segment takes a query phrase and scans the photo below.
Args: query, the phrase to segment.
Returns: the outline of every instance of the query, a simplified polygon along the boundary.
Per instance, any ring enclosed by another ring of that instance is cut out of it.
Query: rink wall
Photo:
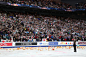
[[[0,44],[0,48],[12,48],[25,47],[51,47],[64,46],[73,46],[73,41],[68,42],[67,40],[67,42],[63,41],[58,41],[60,42],[8,42],[10,43],[2,42]],[[79,41],[81,42],[76,42],[76,45],[79,46],[86,46],[86,42],[84,41]]]

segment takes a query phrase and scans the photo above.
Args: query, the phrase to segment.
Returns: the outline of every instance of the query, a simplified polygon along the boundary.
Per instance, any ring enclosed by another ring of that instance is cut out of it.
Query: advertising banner
[[[33,45],[37,45],[37,42],[32,42],[34,43],[30,42],[23,42],[25,43],[21,42],[23,43],[15,43],[15,46],[24,46]]]
[[[11,42],[7,42],[3,40],[4,41],[0,42],[0,47],[5,46],[12,46],[12,43]]]
[[[78,42],[79,45],[86,45],[86,41],[82,41],[84,42]]]
[[[73,45],[73,42],[58,42],[58,45]]]
[[[12,43],[0,43],[0,46],[12,46]]]
[[[58,43],[59,42],[49,42],[49,45],[56,45],[57,47]]]
[[[49,42],[37,42],[37,45],[49,45]]]

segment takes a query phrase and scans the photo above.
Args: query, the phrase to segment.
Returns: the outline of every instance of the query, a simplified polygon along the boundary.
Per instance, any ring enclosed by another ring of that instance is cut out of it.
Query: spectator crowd
[[[12,16],[8,17],[6,13],[0,13],[0,40],[7,40],[5,41],[10,42],[12,40],[15,42],[31,42],[35,39],[37,41],[42,41],[42,39],[46,39],[48,41],[73,41],[74,38],[77,38],[77,40],[86,41],[86,21],[82,20],[80,20],[69,18],[62,18],[64,17],[59,18],[53,17],[49,17],[34,15],[26,14],[28,15],[20,14],[16,14],[16,16]]]
[[[12,0],[14,1],[9,0],[6,2],[9,2],[13,4],[13,3],[18,4],[23,4],[35,6],[46,7],[52,8],[65,9],[86,9],[86,3],[85,2],[81,3],[76,3],[75,6],[73,6],[69,4],[61,2],[57,2],[53,0]]]
[[[20,4],[24,5],[22,4],[35,6],[46,7],[52,8],[63,9],[86,9],[86,2],[81,3],[83,2],[80,3],[76,3],[75,6],[73,6],[69,4],[61,2],[57,2],[53,0],[2,0],[0,1],[8,2],[12,4]]]
[[[58,10],[63,11],[85,11],[86,9],[86,3],[85,2],[81,3],[83,2],[79,3],[75,3],[74,5],[76,6],[74,6],[70,4],[61,2],[57,2],[54,0],[0,0],[6,2],[5,4],[13,6],[21,6],[35,8],[43,9],[52,10],[56,10],[60,11]]]
[[[59,2],[57,2],[53,0],[7,0],[4,2],[8,2],[12,4],[18,4],[27,5],[36,6],[45,7],[48,8],[46,7],[51,8],[64,9],[72,9],[72,6],[70,4]]]

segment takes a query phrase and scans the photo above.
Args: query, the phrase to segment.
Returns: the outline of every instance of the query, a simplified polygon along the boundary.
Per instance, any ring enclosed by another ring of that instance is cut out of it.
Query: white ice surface
[[[86,49],[77,49],[77,52],[72,52],[74,51],[73,48],[69,49],[62,49],[60,48],[58,49],[53,50],[55,51],[51,50],[50,51],[46,50],[41,51],[35,50],[11,50],[1,49],[0,52],[0,57],[86,57]]]

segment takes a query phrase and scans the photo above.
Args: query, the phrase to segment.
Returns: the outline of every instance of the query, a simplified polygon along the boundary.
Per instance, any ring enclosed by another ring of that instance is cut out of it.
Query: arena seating
[[[73,6],[69,4],[61,2],[56,2],[53,0],[12,0],[14,1],[10,0],[6,1],[5,0],[3,1],[6,2],[7,2],[8,5],[15,6],[23,6],[27,7],[28,6],[34,8],[46,9],[51,10],[58,10],[71,11],[81,11],[82,9],[82,11],[86,10],[86,3],[76,3],[75,6]]]
[[[5,13],[0,13],[0,40],[6,40],[6,42],[10,42],[12,40],[15,42],[33,42],[33,39],[37,41],[42,41],[43,37],[44,38],[48,41],[73,41],[73,38],[77,38],[77,40],[86,41],[85,30],[86,29],[85,25],[86,21],[82,20],[78,20],[70,18],[65,18],[61,17],[63,18],[48,17],[41,16],[29,15],[31,14],[26,15],[20,14],[16,15],[16,17],[12,16],[9,16]]]

